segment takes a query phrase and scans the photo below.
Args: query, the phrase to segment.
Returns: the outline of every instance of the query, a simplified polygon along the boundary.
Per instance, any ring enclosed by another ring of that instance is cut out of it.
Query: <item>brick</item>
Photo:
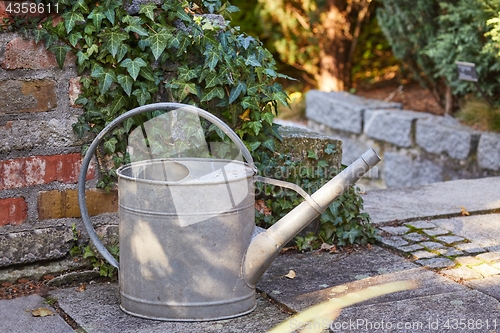
[[[0,32],[1,30],[1,26],[3,22],[3,18],[8,18],[9,16],[9,14],[5,12],[6,7],[5,6],[5,2],[1,1],[0,2]]]
[[[55,81],[47,79],[45,80],[36,80],[32,81],[16,80],[8,80],[0,82],[0,95],[3,97],[0,100],[0,109],[5,113],[28,112],[42,112],[52,110],[57,106],[56,87]]]
[[[3,179],[3,183],[0,183],[0,190],[46,184],[54,181],[58,181],[64,183],[77,183],[81,166],[81,158],[79,153],[72,154],[43,156],[36,156],[0,161],[0,178]],[[93,179],[95,175],[95,170],[92,163],[88,171],[86,179]]]
[[[55,57],[51,52],[48,52],[42,42],[36,43],[32,40],[27,40],[20,38],[16,38],[7,43],[3,60],[1,64],[1,67],[8,70],[19,69],[45,69],[58,67]],[[75,56],[70,53],[67,54],[64,66],[75,66]]]
[[[80,108],[83,106],[75,103],[79,96],[82,92],[82,85],[80,82],[80,77],[75,77],[77,78],[71,78],[69,81],[69,98],[70,106],[72,107],[76,107]]]
[[[78,190],[65,190],[63,191],[53,190],[39,192],[38,199],[38,216],[39,220],[62,218],[72,218],[81,217],[78,201]],[[93,216],[105,213],[113,213],[117,211],[118,207],[118,202],[117,191],[113,191],[109,193],[94,189],[86,191],[87,207],[90,216]]]
[[[23,223],[27,219],[28,215],[27,216],[28,207],[26,202],[24,198],[20,197],[21,198],[12,198],[0,199],[0,227],[8,224],[13,225],[18,225]]]

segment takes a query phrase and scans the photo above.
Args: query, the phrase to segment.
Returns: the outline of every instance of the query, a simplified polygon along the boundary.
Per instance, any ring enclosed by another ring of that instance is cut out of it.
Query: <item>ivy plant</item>
[[[315,230],[310,231],[295,238],[295,243],[300,251],[318,249],[323,243],[340,245],[363,244],[371,243],[379,238],[375,229],[370,222],[368,214],[362,213],[363,205],[363,200],[356,187],[351,186],[348,190],[333,202],[318,219]],[[299,185],[307,192],[312,194],[332,178],[340,171],[330,167],[328,163],[324,158],[329,155],[337,153],[334,145],[328,143],[320,154],[309,150],[306,158],[301,160],[294,160],[290,154],[262,154],[260,161],[256,164],[260,174],[266,176],[283,180]],[[302,197],[292,190],[278,188],[257,183],[257,219],[263,227],[267,227],[275,223],[303,201]]]
[[[238,9],[224,0],[205,0],[196,2],[180,1],[158,1],[141,5],[136,13],[120,0],[109,0],[98,2],[87,0],[62,0],[58,3],[62,9],[62,21],[49,17],[42,23],[42,27],[34,30],[35,40],[44,42],[46,47],[55,54],[58,64],[62,67],[69,51],[75,54],[83,90],[76,102],[84,107],[84,112],[73,126],[75,132],[82,138],[87,132],[99,133],[108,123],[119,115],[135,107],[159,101],[170,101],[196,105],[213,113],[232,126],[252,152],[260,147],[274,151],[274,139],[280,138],[273,121],[278,103],[288,104],[287,95],[275,80],[285,76],[277,73],[274,59],[258,40],[239,31],[239,27],[232,27],[225,18]],[[127,161],[125,137],[134,125],[132,120],[105,138],[103,154],[113,154],[114,167],[108,170],[98,186],[110,189],[115,175],[114,168]]]

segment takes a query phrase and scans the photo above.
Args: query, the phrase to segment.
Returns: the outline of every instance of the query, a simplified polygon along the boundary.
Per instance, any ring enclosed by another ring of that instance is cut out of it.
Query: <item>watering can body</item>
[[[90,237],[101,254],[113,265],[119,269],[120,301],[122,310],[136,316],[153,319],[175,321],[201,321],[231,318],[251,312],[255,307],[255,284],[278,254],[282,247],[326,209],[332,201],[352,185],[380,160],[374,151],[369,151],[312,195],[308,195],[299,190],[306,200],[266,231],[255,234],[254,181],[267,181],[262,177],[256,177],[252,159],[242,142],[238,143],[246,162],[221,159],[191,158],[165,158],[134,162],[117,169],[120,224],[120,264],[113,258],[99,240],[88,217],[84,193],[86,172],[94,151],[104,136],[119,123],[135,115],[151,110],[181,108],[201,116],[215,123],[235,142],[239,140],[236,134],[217,118],[198,108],[172,103],[158,103],[134,109],[116,119],[99,134],[90,147],[84,159],[79,181],[79,202],[83,220]],[[270,180],[280,186],[289,186]]]

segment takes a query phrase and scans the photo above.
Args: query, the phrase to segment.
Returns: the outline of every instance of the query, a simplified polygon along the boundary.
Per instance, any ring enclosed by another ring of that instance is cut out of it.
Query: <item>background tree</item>
[[[283,62],[303,71],[303,78],[320,89],[326,91],[338,91],[348,89],[351,85],[351,75],[352,61],[357,45],[363,23],[367,20],[374,7],[371,0],[259,0],[259,10],[263,27],[264,36],[272,40],[275,48]]]
[[[465,61],[475,63],[479,78],[479,83],[486,96],[493,100],[499,96],[500,90],[500,63],[498,53],[498,42],[491,38],[495,36],[495,17],[499,17],[500,7],[500,0],[462,0],[458,1],[420,0],[381,0],[382,5],[377,12],[378,20],[387,38],[391,44],[394,53],[413,72],[413,77],[426,87],[430,89],[436,99],[445,109],[446,113],[451,113],[452,109],[457,106],[457,100],[469,94],[479,94],[476,88],[472,83],[465,81],[459,81],[455,61]]]

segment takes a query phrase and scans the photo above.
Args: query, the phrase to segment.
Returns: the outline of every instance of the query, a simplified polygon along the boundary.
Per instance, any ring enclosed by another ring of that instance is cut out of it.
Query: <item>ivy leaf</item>
[[[119,31],[108,31],[101,34],[100,35],[104,40],[104,47],[110,52],[113,57],[115,57],[123,41],[127,39],[129,35],[123,32]]]
[[[157,8],[157,5],[153,3],[150,3],[146,4],[141,4],[139,12],[139,14],[146,14],[144,15],[150,19],[150,20],[154,22],[155,21],[154,12]]]
[[[333,144],[328,144],[325,150],[324,151],[325,153],[329,155],[335,153],[336,151],[336,146]]]
[[[37,43],[41,40],[42,40],[45,35],[48,34],[46,29],[42,28],[38,29],[34,29],[33,32],[35,43]]]
[[[249,149],[250,151],[251,152],[255,151],[261,144],[261,142],[257,141],[253,141],[255,142],[245,143]]]
[[[64,68],[64,63],[67,52],[72,49],[67,45],[52,45],[49,49],[49,51],[53,52],[56,58],[56,60],[60,68]]]
[[[262,146],[268,149],[272,152],[276,151],[275,150],[275,147],[274,140],[275,139],[271,138],[262,143]]]
[[[250,96],[246,96],[241,103],[241,106],[245,109],[251,109],[255,110],[260,111],[259,105],[258,104],[255,98]]]
[[[306,156],[309,158],[314,159],[318,159],[317,153],[315,151],[311,150],[307,150],[308,155]]]
[[[151,97],[150,93],[144,89],[137,89],[131,94],[135,95],[140,106],[147,104]]]
[[[96,27],[96,31],[100,31],[101,29],[101,24],[103,19],[106,18],[105,14],[97,9],[98,7],[92,11],[87,17],[87,19],[92,19],[93,21],[94,26]]]
[[[85,0],[76,0],[72,8],[74,12],[75,11],[80,12],[87,13],[89,12],[89,8],[86,3]]]
[[[181,38],[178,34],[174,34],[168,41],[168,47],[170,48],[174,47],[173,48],[179,49],[180,48]]]
[[[171,32],[163,28],[162,29],[157,32],[157,33],[151,35],[146,39],[149,41],[151,50],[156,61],[159,58],[165,49],[168,41],[172,36]]]
[[[127,99],[122,95],[118,94],[114,97],[109,113],[112,116],[114,116],[119,113],[124,106],[127,105]]]
[[[181,8],[182,9],[178,9],[176,13],[176,17],[177,17],[182,20],[187,22],[191,21],[191,16],[190,16]]]
[[[205,95],[201,100],[201,102],[207,102],[211,100],[216,97],[222,99],[225,97],[225,93],[223,88],[219,86],[214,88],[207,93]]]
[[[73,47],[75,47],[79,40],[83,37],[81,33],[82,32],[74,32],[68,36],[68,40]]]
[[[262,123],[259,121],[249,121],[251,122],[246,122],[244,125],[244,127],[248,127],[249,128],[253,131],[255,135],[258,135],[260,131],[262,128]]]
[[[123,89],[128,96],[130,96],[132,92],[133,79],[128,75],[121,74],[117,76],[117,81]]]
[[[262,120],[266,122],[270,125],[274,124],[273,123],[274,115],[270,112],[266,112],[261,115]]]
[[[93,44],[87,49],[86,54],[88,57],[92,56],[92,54],[96,53],[97,55],[99,48],[98,50],[98,46],[95,44]]]
[[[205,55],[205,59],[204,68],[208,68],[212,71],[214,70],[218,62],[221,58],[218,52],[217,52],[211,48],[207,48],[203,54]]]
[[[98,87],[101,95],[103,95],[108,91],[111,86],[112,83],[117,81],[116,75],[113,69],[104,70],[104,68],[98,65],[95,65],[91,73],[91,77],[98,79]]]
[[[114,137],[112,137],[104,142],[103,146],[106,153],[110,154],[114,153],[116,149],[116,145],[118,142],[118,140]]]
[[[56,35],[50,34],[45,34],[43,37],[43,39],[45,43],[45,47],[48,49],[58,41],[58,37]]]
[[[131,58],[127,58],[121,62],[120,66],[126,68],[128,72],[135,82],[139,74],[141,66],[142,67],[148,66],[147,65],[147,63],[141,58],[136,58],[133,60],[129,59]]]
[[[289,98],[287,94],[285,92],[281,91],[280,92],[276,92],[272,94],[272,96],[273,100],[277,101],[284,105],[285,106],[289,106],[288,99],[289,101]]]
[[[118,53],[117,51],[116,58],[117,62],[121,62],[121,61],[130,49],[128,45],[124,44],[120,44],[119,48],[118,49]]]
[[[124,29],[127,33],[131,31],[136,33],[142,36],[148,36],[148,32],[142,27],[143,22],[141,18],[136,16],[129,16],[129,15],[124,18],[123,17],[123,22],[130,24]]]
[[[221,79],[220,75],[216,75],[218,74],[214,72],[210,72],[205,78],[206,88],[210,88],[223,83],[222,79]]]
[[[259,67],[262,66],[261,64],[256,58],[255,54],[251,54],[245,61],[245,65],[250,65],[255,67]]]
[[[195,83],[191,83],[179,82],[180,95],[179,98],[180,100],[184,100],[189,94],[192,94],[197,95],[197,92]]]
[[[88,64],[89,57],[83,52],[82,51],[78,51],[76,55],[77,57],[77,63],[80,67],[85,64]]]
[[[239,81],[237,85],[234,87],[232,89],[229,96],[229,104],[233,103],[242,93],[245,94],[246,92],[246,84],[243,82]]]
[[[115,23],[115,13],[114,8],[110,7],[106,7],[108,8],[104,10],[104,14],[106,17],[110,22],[113,26]]]
[[[185,81],[189,81],[194,78],[198,77],[200,73],[199,68],[200,67],[194,68],[188,67],[188,65],[183,65],[178,68],[179,73],[178,76],[178,80]]]
[[[70,33],[76,24],[77,23],[84,23],[85,19],[81,13],[77,12],[70,11],[62,15],[64,19],[64,24],[66,29],[66,33]]]
[[[256,40],[254,38],[250,36],[244,37],[244,35],[240,35],[238,38],[238,40],[246,51],[250,45],[251,42]]]

